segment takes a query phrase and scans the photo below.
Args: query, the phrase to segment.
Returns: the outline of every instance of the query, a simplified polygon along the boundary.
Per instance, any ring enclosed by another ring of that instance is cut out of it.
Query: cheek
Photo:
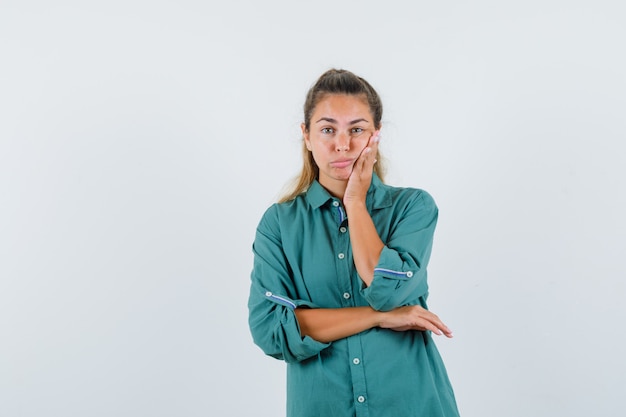
[[[311,142],[311,149],[314,154],[321,154],[331,152],[334,150],[334,145],[332,141],[317,140]]]
[[[309,149],[314,160],[317,162],[321,159],[323,159],[323,155],[327,153],[327,151],[318,143],[311,143]]]
[[[363,134],[358,137],[354,139],[353,140],[353,145],[356,149],[360,150],[363,150],[367,145],[369,141],[370,135]]]

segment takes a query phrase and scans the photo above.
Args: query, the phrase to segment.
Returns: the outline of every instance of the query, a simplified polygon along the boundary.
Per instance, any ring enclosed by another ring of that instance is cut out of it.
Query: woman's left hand
[[[365,202],[366,195],[371,183],[374,164],[377,162],[376,157],[378,148],[378,144],[380,140],[380,131],[375,131],[370,138],[367,145],[363,150],[354,164],[352,172],[349,178],[343,199],[344,205],[354,202]]]

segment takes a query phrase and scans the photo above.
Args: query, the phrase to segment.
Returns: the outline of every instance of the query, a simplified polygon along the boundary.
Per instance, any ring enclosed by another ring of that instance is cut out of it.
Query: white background
[[[626,362],[624,358],[626,213],[624,146],[626,135],[626,8],[620,1],[315,1],[160,1],[54,2],[0,1],[0,415],[4,417],[75,416],[281,416],[284,409],[284,364],[263,355],[248,335],[246,306],[254,231],[259,218],[300,166],[299,126],[305,92],[328,67],[347,68],[371,81],[385,102],[382,150],[390,161],[389,183],[428,189],[441,209],[430,273],[430,306],[454,329],[454,340],[438,339],[464,417],[625,415]]]

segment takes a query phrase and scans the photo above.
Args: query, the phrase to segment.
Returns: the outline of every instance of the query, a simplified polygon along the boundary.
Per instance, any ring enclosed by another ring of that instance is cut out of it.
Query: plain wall
[[[247,326],[247,297],[252,259],[251,246],[258,219],[299,168],[301,108],[307,88],[329,67],[347,68],[368,79],[381,94],[385,107],[382,149],[390,162],[389,183],[428,189],[441,209],[430,268],[431,306],[456,332],[453,340],[437,339],[464,417],[625,415],[626,363],[624,357],[626,213],[624,145],[626,126],[625,6],[619,1],[415,2],[345,1],[149,1],[70,2],[0,1],[0,415],[4,417],[163,416],[284,416],[285,366],[254,347]]]

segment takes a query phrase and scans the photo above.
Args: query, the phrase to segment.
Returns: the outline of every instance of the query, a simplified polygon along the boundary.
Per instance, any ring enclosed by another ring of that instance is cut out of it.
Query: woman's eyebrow
[[[315,122],[318,123],[324,121],[331,123],[336,123],[338,122],[334,119],[325,117],[321,117],[318,121]]]
[[[323,121],[331,123],[337,123],[337,120],[336,120],[332,118],[323,117],[319,119],[316,123],[322,122]],[[356,119],[348,123],[351,125],[356,124],[360,122],[367,122],[369,121],[363,118],[359,118],[361,119]]]

